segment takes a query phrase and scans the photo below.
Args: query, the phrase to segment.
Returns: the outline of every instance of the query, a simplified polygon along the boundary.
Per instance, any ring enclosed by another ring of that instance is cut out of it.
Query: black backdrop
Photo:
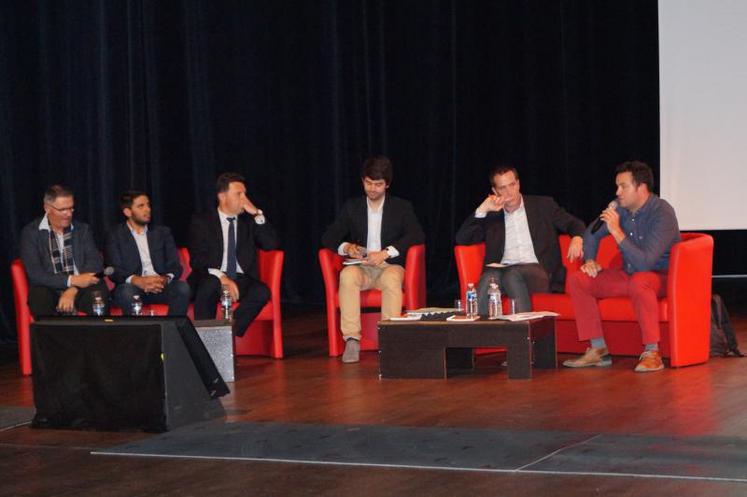
[[[657,4],[650,0],[364,1],[360,0],[254,1],[51,0],[46,2],[2,2],[0,9],[0,155],[4,237],[0,249],[2,324],[6,338],[15,334],[8,266],[16,254],[21,227],[41,213],[43,188],[54,182],[66,182],[76,190],[76,218],[92,224],[101,243],[109,226],[120,221],[116,199],[123,188],[138,187],[151,192],[155,221],[172,226],[178,244],[185,244],[190,213],[214,206],[214,179],[219,172],[233,169],[246,175],[249,194],[281,232],[286,252],[283,286],[285,302],[322,302],[323,290],[316,256],[320,235],[346,197],[360,193],[359,166],[366,155],[383,153],[392,157],[396,172],[391,192],[411,200],[426,231],[428,284],[431,297],[456,293],[456,274],[452,258],[453,232],[488,192],[487,169],[496,160],[513,162],[519,167],[523,191],[552,195],[571,212],[588,221],[613,197],[613,165],[635,157],[659,169]]]

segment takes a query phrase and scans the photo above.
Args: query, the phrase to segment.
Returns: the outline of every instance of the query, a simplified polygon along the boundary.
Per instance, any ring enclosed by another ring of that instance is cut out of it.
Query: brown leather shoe
[[[602,348],[590,348],[592,347],[586,349],[585,354],[579,358],[567,360],[563,362],[564,367],[576,368],[593,367],[591,366],[602,367],[610,366],[612,362],[606,347]]]
[[[664,366],[660,353],[657,351],[644,351],[640,356],[638,365],[635,368],[635,372],[653,372],[663,370]]]

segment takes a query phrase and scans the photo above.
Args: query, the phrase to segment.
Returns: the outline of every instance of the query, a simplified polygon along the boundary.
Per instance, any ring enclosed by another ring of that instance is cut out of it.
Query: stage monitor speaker
[[[36,413],[31,426],[42,428],[77,428],[107,430],[138,429],[157,432],[165,431],[187,424],[223,416],[225,412],[219,398],[229,391],[189,319],[185,317],[62,317],[41,319],[31,326],[34,398]]]

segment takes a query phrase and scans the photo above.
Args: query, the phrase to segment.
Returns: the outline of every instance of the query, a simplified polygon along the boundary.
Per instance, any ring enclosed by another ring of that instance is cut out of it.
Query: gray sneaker
[[[360,344],[359,340],[353,339],[349,339],[345,341],[345,349],[342,358],[342,363],[355,363],[359,362]]]

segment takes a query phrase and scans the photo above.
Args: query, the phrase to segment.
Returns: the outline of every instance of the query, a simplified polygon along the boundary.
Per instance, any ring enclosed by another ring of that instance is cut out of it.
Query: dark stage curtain
[[[21,227],[41,214],[43,188],[54,182],[68,183],[77,191],[75,218],[92,224],[101,244],[108,227],[121,220],[116,201],[121,190],[134,186],[151,192],[155,222],[171,225],[179,244],[185,244],[190,214],[214,206],[214,180],[219,171],[234,170],[246,175],[249,195],[280,230],[286,254],[283,288],[286,302],[322,302],[323,290],[316,255],[321,235],[346,197],[360,194],[359,166],[367,155],[391,155],[396,168],[391,193],[411,199],[426,231],[429,296],[455,297],[457,284],[452,252],[454,231],[488,192],[487,170],[496,160],[512,162],[520,169],[523,192],[549,195],[587,222],[614,196],[613,165],[630,158],[642,159],[658,169],[658,109],[657,6],[655,1],[544,0],[452,1],[228,1],[62,0],[41,2],[2,2],[0,9],[0,145],[3,239],[0,249],[2,324],[6,338],[15,335],[8,265],[16,256]]]

